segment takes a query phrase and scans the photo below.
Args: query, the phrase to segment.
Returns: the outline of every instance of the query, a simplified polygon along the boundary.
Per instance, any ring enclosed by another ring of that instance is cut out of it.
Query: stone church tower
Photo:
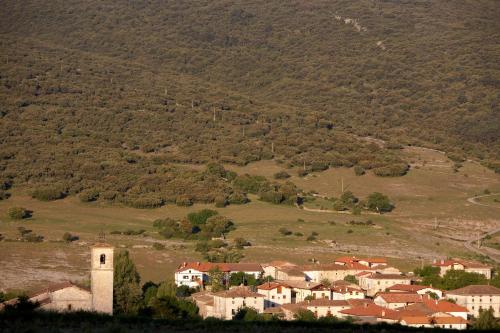
[[[98,312],[112,314],[113,312],[113,295],[114,263],[113,265],[114,250],[112,246],[107,244],[95,244],[91,250],[91,282],[92,304],[92,310]]]

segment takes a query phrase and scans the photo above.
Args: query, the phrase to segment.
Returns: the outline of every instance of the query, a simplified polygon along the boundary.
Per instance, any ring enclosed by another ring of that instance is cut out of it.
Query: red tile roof
[[[466,268],[491,268],[493,267],[478,262],[472,261],[468,261],[460,259],[450,259],[446,260],[443,260],[435,262],[431,265],[441,267],[446,267],[451,266],[455,264],[460,264],[464,266]]]
[[[350,309],[341,310],[339,312],[345,315],[359,317],[372,317],[392,319],[396,320],[399,318],[396,311],[374,304],[367,303],[367,304],[358,307],[354,307]]]
[[[500,295],[500,289],[493,286],[487,285],[470,285],[465,287],[453,290],[446,292],[447,295],[451,294],[452,295]]]
[[[386,289],[392,291],[401,291],[416,292],[427,288],[436,289],[429,286],[416,285],[396,284]]]
[[[267,282],[257,286],[257,289],[264,290],[271,290],[280,287],[290,288],[290,286],[283,282],[278,282],[272,281],[274,282]]]
[[[428,308],[435,312],[443,312],[447,313],[454,312],[468,312],[468,309],[464,307],[447,301],[441,300],[435,300],[427,298],[428,299],[424,299],[423,304]]]
[[[248,287],[241,286],[239,287],[235,287],[228,290],[226,290],[214,293],[213,295],[219,297],[225,298],[242,297],[264,297],[264,295],[256,293],[251,291]]]
[[[389,292],[385,293],[378,293],[376,297],[376,298],[381,297],[385,302],[390,303],[421,303],[426,299],[429,297],[426,295],[422,295],[414,293],[402,293]]]
[[[200,262],[185,262],[179,266],[176,272],[182,272],[186,270],[193,269],[202,272],[207,272],[213,269],[217,268],[221,271],[226,272],[255,272],[262,271],[262,265],[255,263],[222,263]]]
[[[447,324],[467,324],[467,321],[460,317],[452,317],[454,316],[446,317],[439,317],[419,316],[404,316],[400,319],[409,325],[421,325],[442,324],[440,325]]]
[[[405,280],[411,280],[411,278],[407,276],[400,274],[387,274],[377,273],[373,273],[367,278],[376,279],[386,279]]]
[[[325,306],[332,307],[345,307],[349,306],[349,303],[345,300],[339,300],[319,299],[312,299],[314,300],[305,301],[297,303],[298,304],[302,304],[306,306],[327,307]]]
[[[90,292],[90,289],[80,286],[77,285],[69,281],[59,283],[50,285],[47,287],[36,292],[29,294],[28,297],[31,298],[41,295],[46,293],[53,292],[67,288],[74,287],[87,292]]]

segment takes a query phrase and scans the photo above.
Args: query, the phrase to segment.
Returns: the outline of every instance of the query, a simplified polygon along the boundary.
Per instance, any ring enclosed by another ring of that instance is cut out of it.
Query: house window
[[[189,279],[189,276],[185,275],[184,277],[183,275],[183,279]]]
[[[101,254],[100,257],[100,264],[103,265],[105,264],[106,258],[105,254]]]
[[[275,299],[275,297],[276,296],[272,295],[271,299]]]
[[[282,299],[286,299],[286,295],[281,296],[284,298]]]

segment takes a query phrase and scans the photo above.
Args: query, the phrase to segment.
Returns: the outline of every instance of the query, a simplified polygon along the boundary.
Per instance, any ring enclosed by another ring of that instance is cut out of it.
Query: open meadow
[[[404,152],[412,162],[412,168],[406,176],[394,178],[376,177],[370,173],[357,177],[351,168],[329,169],[323,172],[313,173],[303,178],[297,177],[297,171],[271,161],[253,163],[243,167],[225,166],[239,174],[263,175],[271,179],[276,172],[286,170],[292,177],[288,178],[304,191],[314,191],[325,197],[340,196],[343,181],[345,190],[350,190],[361,199],[376,191],[387,194],[396,207],[391,213],[380,215],[363,212],[359,215],[329,211],[328,200],[320,198],[305,204],[303,209],[287,205],[275,205],[257,200],[256,196],[250,196],[251,202],[244,205],[230,205],[224,208],[216,208],[212,205],[196,204],[190,207],[181,207],[171,204],[155,209],[139,209],[99,202],[83,203],[75,196],[50,202],[44,202],[31,198],[28,188],[16,188],[9,199],[0,201],[0,233],[5,239],[0,244],[0,289],[32,289],[60,280],[86,281],[89,273],[89,245],[97,241],[101,232],[106,233],[106,240],[119,248],[128,248],[140,272],[143,282],[149,280],[158,281],[171,278],[177,265],[186,260],[202,260],[201,255],[193,250],[196,242],[173,238],[164,240],[153,226],[153,220],[168,217],[181,220],[187,213],[206,208],[215,209],[235,222],[236,229],[228,234],[229,240],[239,237],[247,239],[253,245],[245,248],[243,261],[267,262],[273,260],[287,260],[303,264],[314,258],[324,263],[330,262],[338,255],[346,254],[387,256],[391,263],[405,270],[409,270],[433,259],[450,256],[479,257],[464,247],[462,240],[500,227],[500,208],[496,206],[495,195],[500,192],[500,176],[474,162],[467,162],[455,173],[453,165],[442,153],[420,148],[405,148]],[[31,218],[18,221],[7,218],[8,208],[19,205],[33,212]],[[19,242],[18,227],[23,227],[45,238],[41,243]],[[495,248],[500,240],[500,233],[488,237],[484,244]],[[139,230],[144,229],[145,233],[140,235],[111,234],[114,231]],[[62,237],[65,232],[78,236],[78,240],[71,243],[62,242]],[[280,234],[279,229],[284,227],[294,233],[288,236]],[[156,250],[151,246],[156,242],[165,244],[165,249]],[[305,239],[313,232],[318,233],[317,239],[311,242]],[[470,199],[484,194],[486,189],[490,196]],[[367,222],[371,224],[356,224],[351,222]],[[321,211],[307,211],[314,208]]]

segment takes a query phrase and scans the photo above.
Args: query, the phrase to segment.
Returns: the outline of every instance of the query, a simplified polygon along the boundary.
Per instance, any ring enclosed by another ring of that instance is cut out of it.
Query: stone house
[[[455,301],[457,305],[460,305],[468,309],[468,310],[472,316],[477,317],[481,310],[493,309],[494,317],[500,317],[500,289],[489,285],[472,285],[446,292],[446,297]]]
[[[239,309],[246,307],[253,308],[259,313],[263,313],[264,309],[264,296],[258,293],[251,291],[248,287],[242,286],[230,288],[231,289],[213,293],[213,316],[217,318],[228,320],[232,319]]]

